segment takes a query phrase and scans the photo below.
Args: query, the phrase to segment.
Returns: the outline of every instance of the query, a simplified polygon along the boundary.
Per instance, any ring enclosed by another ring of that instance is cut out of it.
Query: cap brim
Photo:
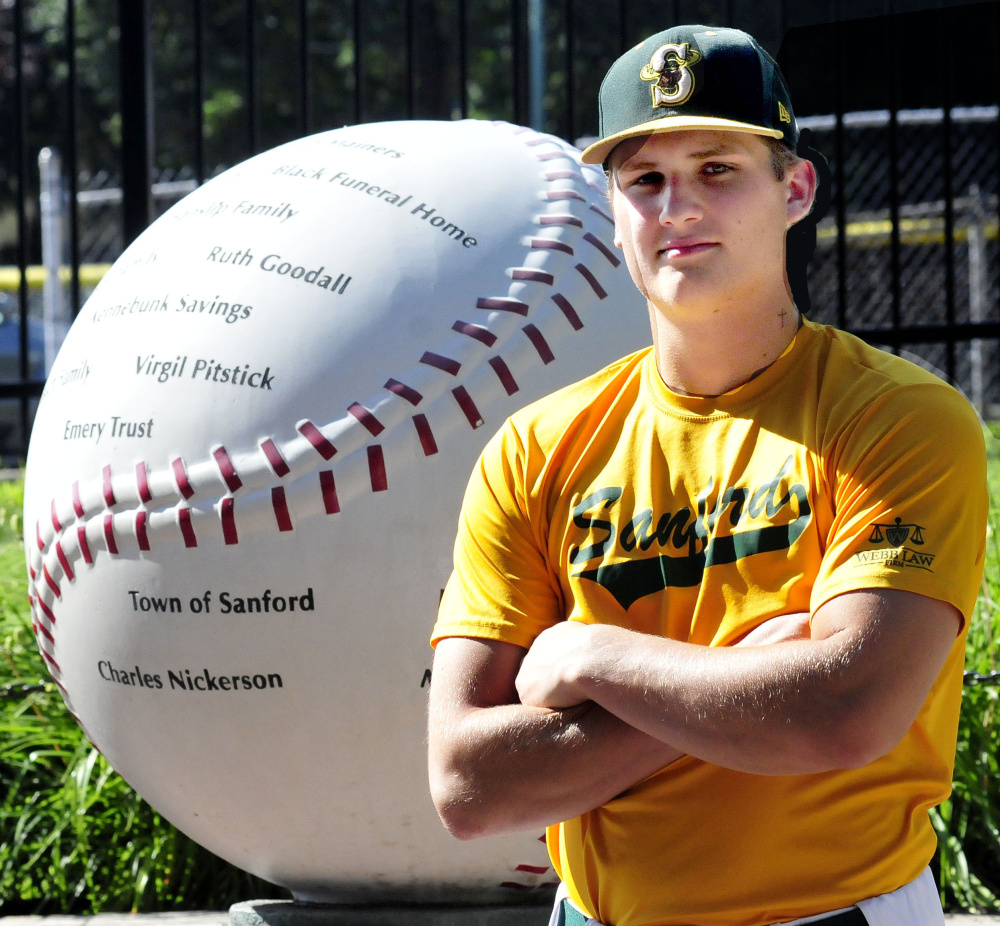
[[[631,127],[627,130],[609,136],[587,147],[582,154],[582,162],[589,164],[602,164],[614,148],[621,142],[627,139],[643,135],[660,134],[684,130],[706,130],[729,131],[765,136],[780,139],[784,137],[784,133],[778,130],[743,122],[715,117],[693,116],[667,116]]]

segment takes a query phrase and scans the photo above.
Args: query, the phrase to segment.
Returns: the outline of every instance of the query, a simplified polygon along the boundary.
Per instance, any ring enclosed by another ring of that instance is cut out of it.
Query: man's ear
[[[817,188],[817,176],[815,168],[811,161],[802,160],[786,171],[786,182],[788,191],[787,208],[787,222],[786,229],[802,220],[812,209]]]
[[[622,249],[622,241],[615,212],[614,201],[615,186],[617,182],[614,171],[608,170],[606,173],[608,185],[608,191],[607,198],[609,211],[614,224],[614,230],[613,243],[618,249]]]

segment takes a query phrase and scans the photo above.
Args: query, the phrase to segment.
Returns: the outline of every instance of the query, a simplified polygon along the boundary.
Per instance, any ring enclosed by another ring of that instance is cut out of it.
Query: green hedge
[[[53,685],[42,691],[0,699],[0,914],[77,914],[116,911],[153,912],[184,909],[223,909],[243,899],[288,896],[283,890],[237,870],[179,833],[132,791],[87,742],[66,711]],[[966,686],[962,710],[953,796],[932,814],[939,836],[938,870],[943,903],[951,910],[1000,913],[1000,742],[997,686]],[[21,485],[0,483],[0,690],[9,685],[36,684],[46,676],[31,630],[23,578],[24,565],[20,536]],[[991,511],[986,574],[979,603],[970,628],[967,669],[982,673],[998,670],[997,643],[1000,639],[1000,429],[994,427],[990,442]]]

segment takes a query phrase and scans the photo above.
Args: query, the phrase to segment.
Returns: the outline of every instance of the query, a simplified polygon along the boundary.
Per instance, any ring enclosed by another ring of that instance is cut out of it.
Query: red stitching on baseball
[[[348,412],[360,422],[373,436],[377,436],[385,430],[384,426],[375,416],[371,411],[359,403],[355,402],[348,407]]]
[[[74,581],[75,575],[61,544],[61,541],[57,541],[55,546],[56,546],[57,557],[63,569],[64,573],[69,581]]]
[[[613,251],[592,233],[588,232],[583,235],[584,239],[593,245],[606,257],[613,267],[620,267],[620,260]]]
[[[43,657],[50,665],[54,667],[57,672],[61,674],[61,668],[54,658],[47,653],[44,649],[40,647],[40,652]]]
[[[79,517],[84,517],[85,511],[80,498],[79,482],[75,481],[72,486],[73,506],[75,514]]]
[[[516,866],[515,870],[529,873],[539,875],[545,874],[549,870],[549,866],[540,866],[524,864],[520,864]]]
[[[589,209],[594,212],[606,220],[612,225],[614,225],[614,221],[613,217],[594,204],[589,205]]]
[[[197,539],[193,527],[190,508],[185,507],[178,509],[178,521],[186,548],[197,548]]]
[[[518,391],[519,387],[505,362],[498,356],[489,359],[488,362],[495,372],[508,395],[512,395]]]
[[[45,604],[39,597],[37,601],[40,609],[53,626],[56,624],[56,618],[53,612]]]
[[[147,512],[141,509],[136,513],[135,530],[139,548],[141,551],[148,552],[150,548],[147,532]]]
[[[535,146],[543,144],[550,143],[552,139],[543,135],[539,135],[530,139],[524,140],[523,143],[527,146]]]
[[[422,401],[423,395],[416,390],[392,378],[385,383],[384,388],[404,399],[414,406],[418,405]]]
[[[191,486],[188,477],[182,458],[179,457],[172,461],[172,467],[178,488],[182,496],[186,499],[190,499],[194,494],[194,490]]]
[[[36,522],[36,542],[39,550],[44,552],[45,546],[42,540],[40,532],[40,522]]]
[[[111,468],[110,464],[104,467],[102,475],[103,479],[103,494],[107,507],[113,507],[116,503],[116,499],[114,494],[112,485]]]
[[[282,486],[277,486],[272,488],[271,494],[272,504],[278,527],[280,532],[285,532],[293,530],[290,514],[288,509],[284,487]]]
[[[84,561],[88,565],[93,565],[93,560],[86,534],[86,526],[80,525],[77,529],[78,542]]]
[[[58,518],[56,510],[56,502],[54,498],[51,501],[51,519],[54,530],[59,534],[62,530],[62,526]]]
[[[425,457],[438,453],[438,448],[428,421],[425,415],[421,414],[413,415],[413,420]]]
[[[113,517],[110,513],[105,515],[103,529],[108,552],[113,555],[118,555],[118,550],[114,534]]]
[[[55,646],[55,639],[51,632],[41,623],[35,623],[34,625],[36,638],[38,638],[40,632],[42,634]]]
[[[234,545],[238,544],[238,536],[235,522],[234,509],[234,499],[231,497],[222,498],[221,513],[221,520],[225,545]]]
[[[335,455],[337,451],[330,441],[325,438],[318,427],[309,420],[305,420],[298,425],[298,430],[320,454],[325,460],[329,460]]]
[[[538,216],[537,219],[540,225],[566,225],[583,228],[583,221],[574,215],[550,215],[544,214]]]
[[[466,389],[461,385],[451,391],[472,428],[475,429],[483,425],[484,421],[478,409]]]
[[[543,283],[549,285],[554,284],[554,276],[550,273],[529,268],[512,268],[511,273],[512,279],[516,281],[530,281]]]
[[[478,325],[458,320],[452,325],[452,330],[463,334],[473,338],[491,347],[496,343],[497,337],[485,327]]]
[[[46,566],[43,563],[43,576],[46,582],[57,598],[61,598],[61,592],[58,585],[51,576]]]
[[[584,178],[580,172],[568,169],[550,171],[543,174],[543,179],[550,181],[561,179],[572,179],[583,180]]]
[[[560,150],[554,151],[535,154],[537,158],[542,161],[546,161],[561,158],[568,158],[569,156],[567,152]]]
[[[553,239],[543,238],[532,238],[530,241],[530,247],[534,249],[544,249],[557,250],[571,255],[575,254],[573,248],[569,245],[563,242]]]
[[[144,503],[149,503],[152,498],[148,483],[148,477],[147,468],[145,462],[141,461],[136,464],[136,472],[137,486],[140,499]]]
[[[368,463],[372,492],[386,491],[388,487],[384,456],[381,445],[372,445],[367,448]]]
[[[509,297],[481,297],[477,299],[476,306],[479,309],[492,310],[500,310],[515,313],[523,316],[527,316],[529,309],[528,305],[516,299]]]
[[[461,364],[453,359],[444,357],[433,352],[425,352],[420,359],[421,363],[428,365],[455,376],[461,368]]]
[[[586,197],[573,190],[560,190],[556,191],[549,191],[544,194],[544,198],[549,201],[566,200],[574,200],[586,202]]]
[[[325,510],[327,514],[335,514],[341,511],[336,489],[333,472],[329,470],[323,470],[319,472],[319,479]]]
[[[558,293],[552,296],[553,300],[560,309],[571,325],[576,331],[581,329],[585,326],[572,305],[562,294]]]
[[[236,492],[243,484],[224,446],[219,446],[213,451],[213,455],[216,461],[222,476],[227,486],[231,492]]]
[[[582,264],[577,264],[576,269],[588,282],[599,299],[603,299],[607,297],[607,292],[603,288],[589,269]]]
[[[272,439],[267,439],[259,444],[268,462],[272,469],[279,478],[287,475],[290,469],[277,447]]]
[[[554,355],[548,343],[539,329],[534,325],[529,323],[522,328],[535,348],[543,362],[546,365],[554,360]]]

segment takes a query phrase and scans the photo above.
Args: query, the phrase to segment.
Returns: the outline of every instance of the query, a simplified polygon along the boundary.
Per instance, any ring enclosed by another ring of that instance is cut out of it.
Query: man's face
[[[753,299],[774,304],[774,300],[787,298],[784,245],[786,229],[807,213],[812,197],[812,167],[806,162],[787,172],[785,180],[777,181],[767,145],[755,135],[720,131],[684,130],[622,142],[612,154],[611,203],[615,220],[615,244],[622,249],[633,280],[654,307],[663,312],[721,312],[730,301]]]

